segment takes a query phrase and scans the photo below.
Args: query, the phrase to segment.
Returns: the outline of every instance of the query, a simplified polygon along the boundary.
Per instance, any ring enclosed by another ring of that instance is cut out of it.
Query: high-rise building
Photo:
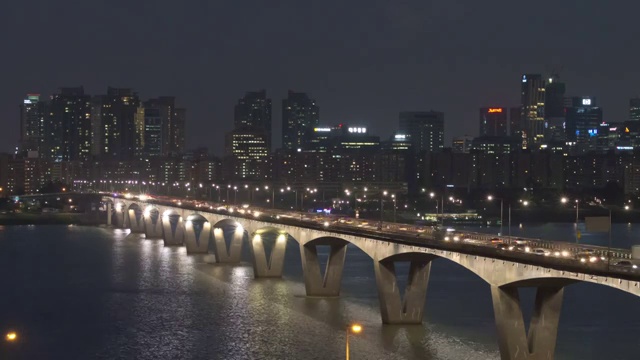
[[[545,119],[554,118],[564,118],[565,114],[565,96],[566,88],[565,84],[559,81],[559,77],[557,75],[549,78],[544,91],[544,115]]]
[[[479,116],[479,132],[480,136],[508,136],[508,118],[507,109],[502,107],[484,107],[480,109]]]
[[[44,149],[43,149],[45,129],[45,122],[47,114],[47,102],[40,100],[40,94],[28,94],[20,105],[21,114],[20,123],[20,143],[19,150],[24,153],[33,152],[38,152],[38,156],[42,158]]]
[[[524,74],[521,79],[521,102],[522,120],[525,126],[524,130],[529,145],[543,142],[544,138],[544,120],[545,82],[541,74]]]
[[[545,142],[562,142],[566,141],[565,135],[565,110],[566,106],[565,101],[565,94],[566,88],[564,83],[560,82],[558,76],[554,75],[548,79],[545,89],[544,114],[544,138]]]
[[[567,141],[574,143],[576,151],[580,153],[596,149],[597,145],[598,132],[603,119],[603,109],[597,106],[595,97],[584,96],[582,97],[576,97],[572,98],[572,107],[567,109],[566,122],[566,135]]]
[[[132,160],[138,155],[137,147],[140,141],[139,138],[141,135],[136,127],[136,116],[140,103],[138,95],[129,88],[116,88],[108,87],[106,95],[95,96],[92,101],[93,143],[93,154],[103,156],[110,159],[123,161]]]
[[[523,131],[524,127],[522,120],[522,112],[521,107],[513,107],[509,109],[509,136],[518,136],[520,137]]]
[[[92,145],[91,96],[85,94],[82,86],[75,88],[61,88],[60,92],[51,96],[49,115],[45,125],[45,140],[46,158],[55,161],[87,161],[91,155]]]
[[[457,137],[453,138],[452,143],[452,151],[455,153],[469,153],[472,148],[472,142],[474,138],[473,137],[468,135],[463,135],[465,136]]]
[[[300,149],[306,150],[315,128],[319,125],[319,108],[316,104],[315,100],[309,98],[306,93],[299,93],[289,90],[288,94],[288,98],[282,101],[282,148],[287,150]]]
[[[178,108],[174,110],[174,111],[170,126],[170,152],[177,154],[181,154],[185,152],[186,119],[186,108]]]
[[[141,121],[143,129],[142,140],[142,152],[144,157],[168,156],[171,152],[171,140],[170,131],[172,119],[175,113],[175,97],[164,97],[143,101],[143,121]]]
[[[239,99],[234,112],[234,130],[245,129],[253,132],[264,131],[267,139],[267,145],[269,152],[271,149],[272,115],[272,106],[271,99],[266,98],[266,90],[262,90],[255,92],[247,92],[243,98]]]
[[[238,180],[252,180],[254,181],[268,179],[270,176],[269,150],[267,146],[267,138],[265,132],[260,130],[254,132],[244,129],[236,129],[227,134],[226,141],[226,151],[232,161],[232,178]]]
[[[640,97],[635,97],[637,98],[631,98],[629,101],[629,120],[638,121],[640,120]]]
[[[399,117],[399,131],[405,134],[409,134],[414,150],[417,153],[424,151],[432,152],[441,150],[444,146],[444,113],[436,111],[427,111],[423,112],[400,112]]]

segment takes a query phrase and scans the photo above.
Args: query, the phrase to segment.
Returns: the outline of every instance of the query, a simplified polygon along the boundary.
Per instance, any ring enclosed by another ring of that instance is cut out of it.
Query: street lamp
[[[380,201],[380,228],[382,228],[383,220],[383,211],[384,203],[383,196],[385,196],[389,193],[386,190],[381,192]]]
[[[396,208],[397,210],[396,201],[396,196],[397,195],[393,194],[391,196],[393,200],[394,207],[393,211],[394,209],[393,215],[394,223],[396,223]]]
[[[359,334],[362,330],[362,326],[358,324],[354,324],[352,325],[347,327],[346,332],[346,360],[349,360],[350,353],[349,350],[349,335],[352,334]]]
[[[442,214],[441,219],[441,224],[445,223],[444,222],[444,199],[442,194],[440,198],[440,202],[439,203],[435,193],[433,192],[432,192],[429,194],[430,198],[437,200],[436,201],[436,224],[438,221],[438,210],[441,209],[440,212]]]
[[[503,205],[504,201],[501,197],[499,200],[501,201],[500,210],[500,236],[504,235],[503,234]],[[491,195],[490,195],[486,198],[490,201],[491,201],[495,198]]]

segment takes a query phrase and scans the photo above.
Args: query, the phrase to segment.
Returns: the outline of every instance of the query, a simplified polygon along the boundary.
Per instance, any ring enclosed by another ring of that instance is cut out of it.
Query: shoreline
[[[104,225],[105,223],[102,214],[96,213],[50,213],[46,214],[24,213],[15,213],[11,214],[0,214],[0,225],[10,226],[13,225],[73,225],[96,226]]]

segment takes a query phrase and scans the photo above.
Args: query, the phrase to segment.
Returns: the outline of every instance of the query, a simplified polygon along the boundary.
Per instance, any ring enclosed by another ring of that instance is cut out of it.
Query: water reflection
[[[354,359],[498,359],[490,295],[487,285],[461,267],[446,261],[434,261],[425,310],[425,324],[414,326],[383,326],[380,319],[372,260],[355,247],[348,246],[341,296],[336,298],[306,298],[301,273],[299,247],[291,240],[287,245],[284,279],[254,279],[252,267],[246,263],[233,266],[212,263],[211,255],[187,256],[185,248],[164,246],[162,240],[152,240],[120,230],[37,226],[33,229],[12,227],[0,230],[0,271],[13,276],[0,278],[0,289],[5,290],[0,298],[0,331],[6,322],[17,329],[31,342],[20,353],[10,357],[0,351],[0,358],[61,358],[96,358],[175,359],[198,358],[239,359],[255,358],[270,359],[343,359],[345,327],[357,321],[365,329],[351,340],[351,352]],[[635,338],[640,330],[640,316],[636,311],[638,298],[593,285],[576,284],[567,288],[559,333],[558,358],[632,358],[638,349]],[[64,341],[71,336],[76,339],[72,348]],[[249,259],[245,241],[245,260]],[[623,226],[630,237],[634,234]]]

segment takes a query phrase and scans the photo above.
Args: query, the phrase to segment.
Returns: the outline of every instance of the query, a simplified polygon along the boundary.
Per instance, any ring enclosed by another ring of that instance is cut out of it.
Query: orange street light
[[[16,332],[12,331],[6,334],[6,341],[10,342],[14,342],[16,341],[18,337]]]
[[[349,350],[349,337],[350,333],[357,334],[359,334],[362,330],[363,329],[361,325],[357,324],[354,324],[346,328],[346,360],[349,360],[350,353]]]

